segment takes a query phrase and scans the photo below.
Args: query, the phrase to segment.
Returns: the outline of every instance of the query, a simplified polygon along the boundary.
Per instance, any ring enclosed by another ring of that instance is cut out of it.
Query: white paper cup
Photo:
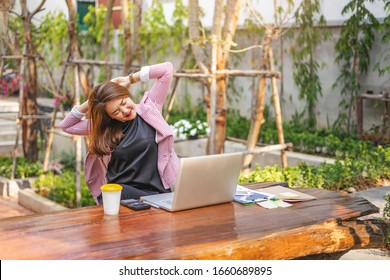
[[[102,186],[101,187],[103,201],[103,205],[104,213],[108,215],[116,215],[119,213],[120,201],[121,196],[122,186],[118,184],[106,184]]]

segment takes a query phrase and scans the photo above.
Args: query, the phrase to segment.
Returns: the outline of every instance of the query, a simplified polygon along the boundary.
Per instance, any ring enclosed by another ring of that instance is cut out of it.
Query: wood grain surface
[[[172,213],[156,208],[142,211],[134,211],[121,206],[119,215],[115,216],[104,215],[102,206],[94,206],[49,213],[0,220],[0,259],[158,259],[289,259],[312,254],[336,252],[353,248],[363,248],[378,247],[384,239],[383,229],[387,226],[370,221],[364,222],[355,221],[355,218],[378,212],[378,208],[361,197],[353,197],[337,192],[318,189],[299,189],[299,191],[315,196],[317,200],[296,203],[288,208],[266,209],[256,205],[244,206],[234,202]],[[264,186],[260,184],[251,184],[252,188]]]

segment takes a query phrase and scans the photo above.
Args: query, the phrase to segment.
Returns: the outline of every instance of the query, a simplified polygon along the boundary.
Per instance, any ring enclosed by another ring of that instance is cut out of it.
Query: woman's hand
[[[79,112],[84,114],[87,113],[88,109],[88,98],[87,100],[80,105],[79,105],[77,109]]]
[[[118,84],[123,86],[127,88],[129,85],[130,87],[130,81],[128,76],[123,76],[125,77],[120,77],[114,78],[110,80],[111,82],[118,83]]]
[[[140,81],[140,71],[133,73],[127,76],[121,77],[119,77],[111,79],[111,82],[117,83],[125,87],[127,87],[131,85],[132,84],[136,83]]]

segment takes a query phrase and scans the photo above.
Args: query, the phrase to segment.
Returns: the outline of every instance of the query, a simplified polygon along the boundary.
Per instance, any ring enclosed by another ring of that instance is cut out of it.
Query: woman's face
[[[122,98],[109,101],[106,105],[106,109],[105,107],[107,113],[111,118],[122,122],[129,121],[133,120],[136,116],[136,106],[134,102],[132,101],[130,97],[125,97],[127,98]]]

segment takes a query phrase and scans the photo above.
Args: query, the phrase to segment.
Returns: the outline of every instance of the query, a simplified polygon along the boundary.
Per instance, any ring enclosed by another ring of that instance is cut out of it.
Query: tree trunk
[[[215,3],[213,19],[213,24],[211,32],[213,36],[214,35],[215,35],[217,40],[219,41],[221,39],[222,33],[222,22],[224,7],[224,0],[216,0]]]
[[[114,0],[109,0],[105,19],[104,24],[104,30],[101,43],[104,56],[104,61],[109,62],[110,60],[110,48],[109,43],[110,31],[110,27],[112,20],[112,11]],[[110,80],[112,75],[111,73],[111,69],[110,65],[106,64],[105,69],[105,78],[106,80]]]
[[[27,62],[27,73],[25,81],[26,89],[25,94],[23,97],[22,116],[31,115],[38,116],[37,93],[37,72],[35,58],[33,57],[28,57]],[[34,118],[29,118],[22,121],[22,129],[23,149],[25,157],[30,161],[33,162],[38,160],[38,150],[37,139],[39,123],[38,119]],[[20,0],[23,24],[24,38],[27,45],[26,52],[28,54],[34,53],[34,49],[32,43],[31,21],[34,14],[28,11],[26,0]],[[46,1],[44,0],[41,5]]]
[[[220,47],[218,58],[217,66],[217,70],[222,70],[226,69],[234,36],[235,36],[239,13],[241,8],[242,3],[241,0],[228,0],[227,3],[225,17],[225,22],[222,39],[223,39],[223,43]],[[226,135],[226,112],[227,80],[227,76],[226,76],[217,80],[217,99],[216,126],[215,153],[222,153],[223,151],[224,143]]]
[[[78,46],[77,35],[75,31],[76,21],[76,13],[74,5],[72,0],[66,0],[68,6],[69,12],[69,16],[68,31],[70,39],[70,59],[79,59],[80,55]],[[88,81],[86,76],[82,69],[81,65],[73,64],[74,99],[75,106],[80,104],[80,100],[79,87],[83,88],[86,95],[88,94],[88,90],[86,91],[86,85],[88,89]],[[76,201],[78,206],[81,206],[81,183],[80,179],[81,169],[81,136],[75,136],[74,139],[75,143],[76,155],[76,175],[75,179],[76,191]]]
[[[122,7],[121,12],[123,29],[124,41],[124,57],[123,74],[124,76],[129,74],[130,72],[130,68],[132,60],[132,51],[131,38],[131,34],[129,12],[129,4],[128,0],[121,0]]]
[[[69,35],[71,59],[78,59],[81,57],[80,56],[77,37],[76,30],[77,15],[74,4],[74,1],[70,0],[66,0],[66,1],[68,8],[69,17],[68,28],[68,35]],[[81,86],[86,97],[89,91],[89,86],[87,77],[81,66],[79,67],[78,68],[78,73]]]
[[[134,21],[133,35],[132,44],[132,49],[134,50],[135,54],[134,60],[137,60],[140,65],[144,64],[143,63],[142,56],[142,52],[139,45],[138,41],[138,37],[139,37],[138,31],[142,23],[142,5],[143,1],[141,0],[134,0],[134,11],[133,9]]]
[[[238,18],[241,7],[241,0],[228,0],[224,8],[225,1],[221,0],[215,1],[213,22],[212,33],[210,37],[214,38],[217,42],[216,61],[216,70],[225,70],[229,56],[229,51],[233,42],[232,41],[235,34]],[[208,147],[211,147],[208,153],[222,153],[226,132],[226,96],[227,82],[226,75],[222,77],[218,77],[215,85],[215,89],[209,89],[208,92],[215,92],[215,100],[205,98],[206,102],[209,100],[208,109],[215,101],[215,112],[210,112],[208,119],[213,122],[215,118],[215,124],[209,123],[212,130],[215,126],[215,131],[212,131],[209,140]],[[199,5],[197,0],[189,0],[188,6],[189,14],[189,35],[193,54],[196,60],[198,66],[204,74],[210,74],[209,67],[213,67],[210,63],[206,63],[206,59],[205,48],[200,47],[196,42],[202,41],[200,34]],[[225,22],[224,29],[222,30],[223,11],[225,11]],[[215,77],[206,80],[209,88],[211,83]],[[215,117],[210,117],[215,115]]]
[[[225,23],[222,36],[215,36],[218,38],[222,38],[222,44],[217,44],[217,70],[222,70],[226,69],[227,63],[229,58],[230,50],[236,30],[238,17],[241,7],[241,0],[228,0],[225,9]],[[213,153],[223,153],[224,143],[226,135],[226,104],[227,76],[217,78],[216,110],[215,139],[210,140],[215,142]],[[218,21],[219,15],[214,15],[215,20],[214,24],[218,26],[220,22]],[[222,11],[221,7],[215,6],[215,13],[221,13]],[[224,1],[218,1],[217,3],[221,5]],[[216,27],[215,31],[219,32],[218,27]]]
[[[217,122],[222,121],[221,119],[217,119],[218,115],[217,105],[218,95],[218,81],[216,78],[215,73],[218,68],[218,61],[220,61],[219,56],[220,56],[219,47],[222,35],[222,23],[224,7],[224,0],[216,0],[214,8],[213,23],[211,33],[212,42],[211,43],[211,66],[210,64],[211,73],[213,76],[210,80],[210,93],[207,99],[208,103],[208,111],[209,115],[208,117],[210,129],[210,133],[207,145],[208,154],[215,154],[218,149],[218,145],[219,141],[218,136],[222,134],[217,130],[217,127],[222,127],[217,125]]]
[[[258,48],[256,48],[251,50],[251,69],[259,69],[260,67],[260,62],[258,58],[261,56],[261,50]],[[259,83],[257,78],[255,77],[252,81],[252,87],[253,89],[251,93],[251,99],[252,101],[256,100],[259,90]],[[250,34],[251,38],[251,45],[259,45],[259,42],[260,38],[258,33],[252,32],[252,34]],[[255,102],[251,102],[251,116],[253,115],[256,109]]]

